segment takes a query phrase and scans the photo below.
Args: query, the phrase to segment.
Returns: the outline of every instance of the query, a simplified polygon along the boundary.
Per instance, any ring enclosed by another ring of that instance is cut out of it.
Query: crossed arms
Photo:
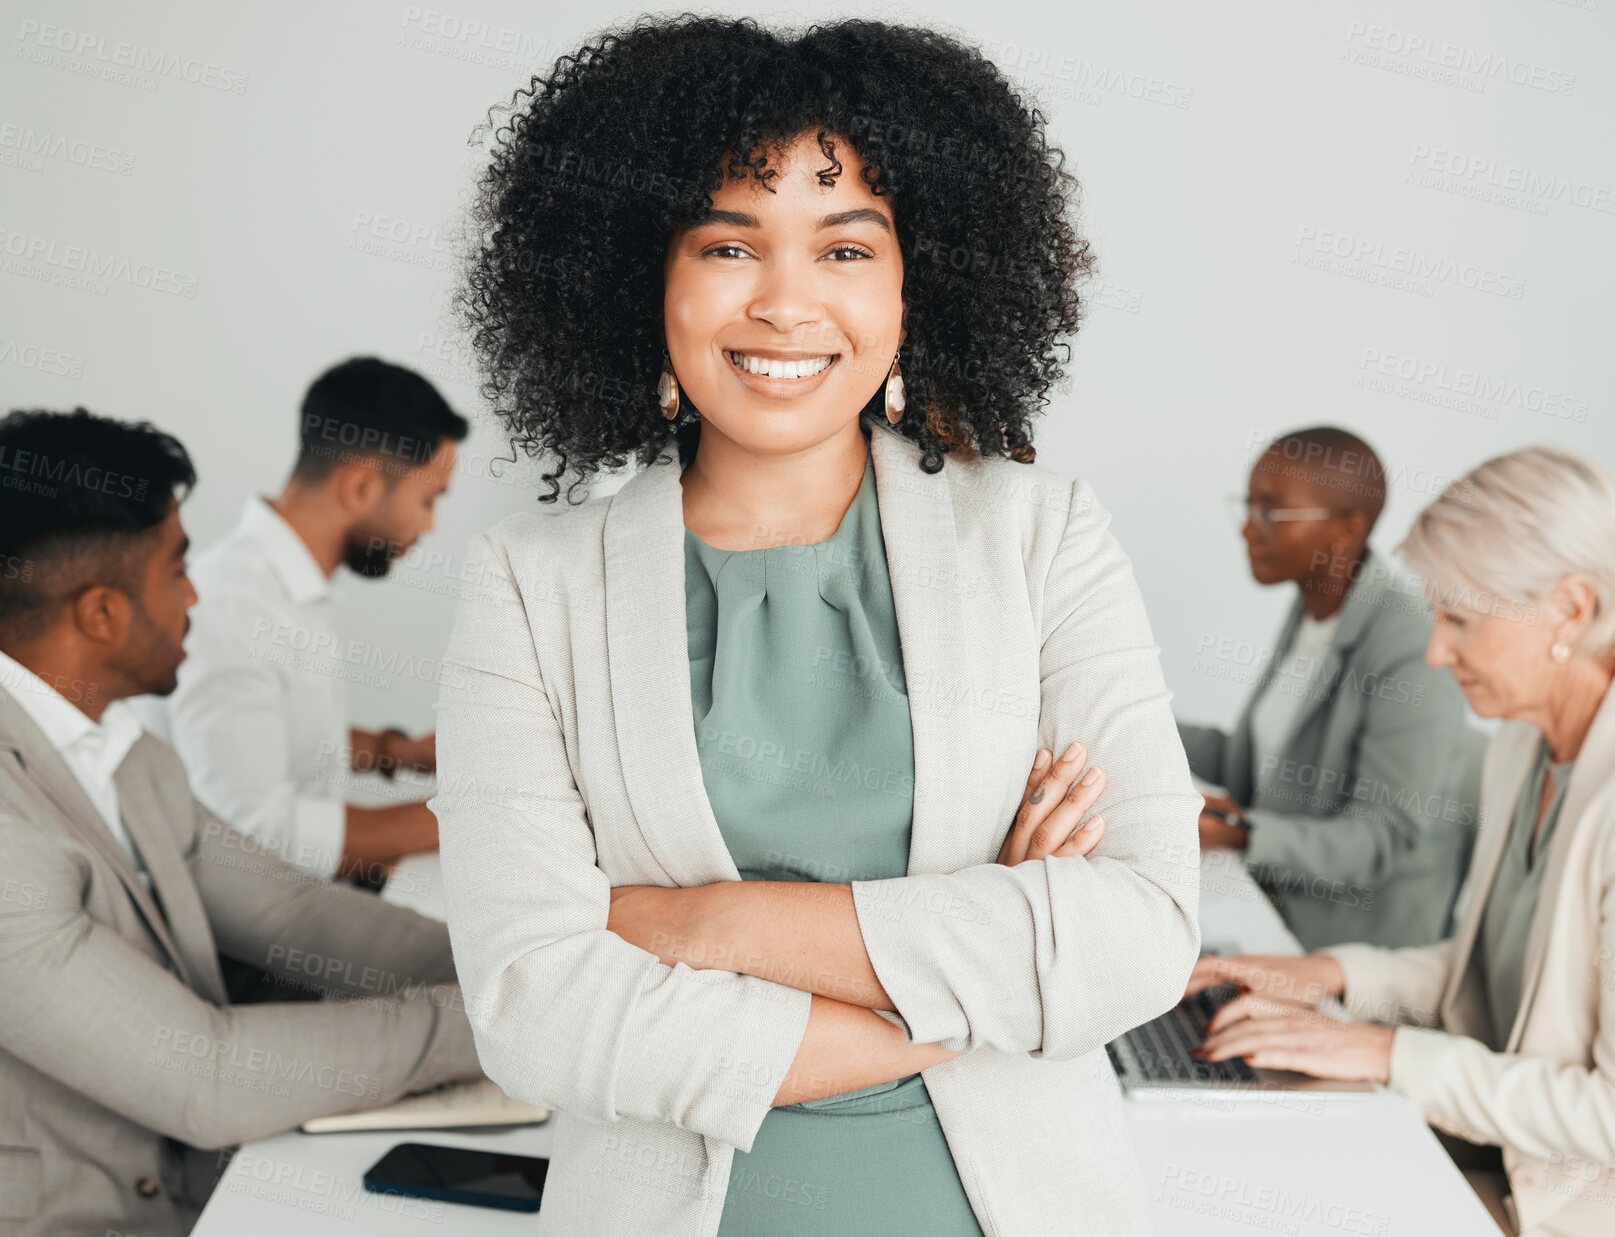
[[[1198,806],[1131,564],[1108,532],[1109,516],[1079,480],[1040,591],[1040,739],[1050,745],[1081,736],[1120,793],[1106,800],[1107,835],[1093,853],[803,889],[756,881],[616,896],[597,862],[594,833],[572,773],[559,713],[541,674],[532,624],[498,528],[471,542],[481,590],[458,606],[439,703],[437,813],[455,956],[484,1069],[511,1095],[595,1119],[667,1122],[748,1150],[770,1107],[901,1077],[960,1053],[984,1049],[1058,1059],[1078,1058],[1179,1000],[1198,951]],[[624,898],[645,897],[641,926],[666,938],[652,952],[612,930]],[[716,959],[726,949],[734,961],[696,968],[678,954]],[[987,908],[977,920],[937,910],[962,904]],[[878,1058],[877,1077],[850,1068]]]

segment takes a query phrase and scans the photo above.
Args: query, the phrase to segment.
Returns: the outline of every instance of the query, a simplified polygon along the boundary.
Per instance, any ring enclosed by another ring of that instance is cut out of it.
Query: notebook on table
[[[383,1107],[315,1118],[301,1124],[300,1130],[310,1134],[377,1130],[444,1129],[535,1124],[549,1119],[550,1110],[518,1101],[506,1095],[492,1080],[484,1079],[447,1083],[435,1089],[410,1095]]]

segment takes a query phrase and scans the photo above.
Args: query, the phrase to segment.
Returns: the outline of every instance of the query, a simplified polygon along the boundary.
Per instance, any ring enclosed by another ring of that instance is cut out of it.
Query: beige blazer
[[[121,816],[152,880],[149,891],[70,769],[18,702],[0,688],[0,1233],[8,1237],[175,1237],[188,1231],[228,1155],[202,1154],[292,1128],[307,1118],[375,1105],[477,1070],[471,1033],[458,994],[447,939],[443,925],[354,889],[312,880],[218,820],[193,798],[175,753],[148,733],[136,741],[115,774]],[[219,951],[231,957],[360,1001],[229,1006],[220,974]]]
[[[923,1075],[974,1211],[988,1237],[1118,1237],[1155,1231],[1152,1206],[1103,1044],[1176,1003],[1198,952],[1198,806],[1133,571],[1088,483],[1003,459],[949,460],[937,475],[921,472],[918,447],[881,423],[871,433],[875,482],[910,700],[915,764],[910,875],[852,884],[868,952],[911,1040],[967,1051]],[[607,497],[512,515],[472,541],[477,587],[458,605],[439,702],[437,812],[451,938],[484,1069],[512,1095],[557,1109],[556,1147],[536,1233],[708,1237],[717,1231],[735,1147],[748,1151],[805,1033],[809,993],[726,971],[670,967],[606,929],[610,888],[622,885],[694,886],[739,878],[710,807],[698,762],[687,658],[682,497],[672,449]],[[1105,839],[1091,856],[1001,866],[993,862],[1018,806],[1036,749],[1082,739],[1109,774]]]
[[[1501,1054],[1473,1036],[1489,1022],[1472,957],[1479,924],[1517,800],[1540,739],[1540,730],[1523,721],[1504,724],[1490,742],[1484,769],[1479,834],[1460,902],[1456,935],[1436,945],[1392,951],[1354,943],[1329,949],[1345,970],[1347,1007],[1356,1016],[1400,1024],[1393,1041],[1391,1084],[1415,1102],[1432,1124],[1477,1144],[1500,1144],[1522,1230],[1528,1237],[1606,1237],[1615,1230],[1615,691],[1604,698],[1578,756],[1549,848],[1540,896],[1528,937],[1520,1011]]]

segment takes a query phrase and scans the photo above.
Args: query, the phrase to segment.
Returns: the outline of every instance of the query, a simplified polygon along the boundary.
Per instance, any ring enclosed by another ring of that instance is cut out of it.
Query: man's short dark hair
[[[166,519],[176,499],[182,500],[196,483],[195,469],[182,443],[147,422],[121,422],[77,408],[72,413],[19,409],[0,419],[0,638],[31,640],[46,631],[59,605],[89,585],[112,585],[138,598],[149,553],[139,553],[139,542]]]
[[[330,368],[312,383],[302,403],[300,429],[300,453],[292,474],[303,482],[321,482],[340,465],[363,460],[377,463],[390,482],[429,462],[445,438],[461,442],[469,433],[469,422],[453,410],[428,379],[413,371],[373,357],[356,357]]]

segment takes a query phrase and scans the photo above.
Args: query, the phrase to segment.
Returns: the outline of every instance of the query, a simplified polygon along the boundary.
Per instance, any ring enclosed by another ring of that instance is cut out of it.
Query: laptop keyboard
[[[1128,1032],[1123,1038],[1138,1072],[1148,1081],[1198,1083],[1257,1083],[1257,1073],[1241,1058],[1207,1062],[1190,1055],[1205,1039],[1205,1028],[1217,1010],[1239,993],[1234,984],[1222,984],[1189,996],[1165,1014]],[[1128,1074],[1114,1044],[1107,1044],[1107,1052],[1119,1077]]]

